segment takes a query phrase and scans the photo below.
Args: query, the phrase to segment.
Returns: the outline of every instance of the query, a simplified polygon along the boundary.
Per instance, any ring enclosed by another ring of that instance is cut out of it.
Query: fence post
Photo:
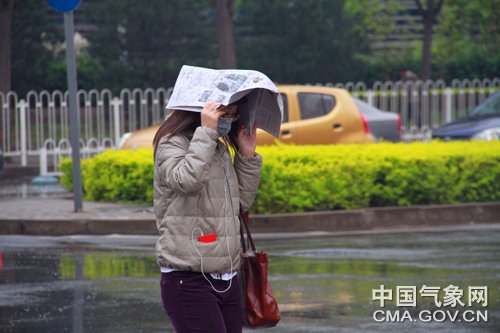
[[[43,148],[40,148],[40,175],[44,176],[47,175],[48,171],[47,164],[47,150],[45,147],[41,147]]]
[[[373,106],[373,102],[375,94],[372,90],[367,90],[365,94],[367,98],[367,104],[371,105],[372,106]]]
[[[115,138],[114,147],[117,148],[118,144],[120,141],[120,115],[119,111],[120,101],[116,96],[112,101],[113,108],[114,122],[114,126]]]
[[[21,133],[21,143],[20,141],[21,147],[21,165],[23,166],[27,166],[27,141],[26,124],[27,120],[26,116],[27,114],[27,110],[26,110],[28,105],[24,99],[21,99],[19,105],[20,111]]]
[[[444,92],[446,96],[446,103],[445,118],[445,122],[451,122],[452,120],[452,102],[453,90],[449,87],[447,87],[444,91]]]

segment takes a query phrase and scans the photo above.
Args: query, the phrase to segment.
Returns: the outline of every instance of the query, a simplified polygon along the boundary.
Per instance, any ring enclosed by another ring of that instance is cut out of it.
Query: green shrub
[[[500,142],[445,142],[434,141],[430,143],[394,144],[310,146],[289,146],[281,145],[266,147],[259,147],[258,151],[263,156],[264,166],[258,193],[254,206],[254,213],[274,213],[297,212],[313,210],[350,209],[370,207],[439,204],[498,201],[500,197]]]
[[[153,178],[154,170],[153,153],[152,149],[139,149],[136,151],[128,151],[124,150],[118,151],[110,150],[97,155],[92,158],[82,160],[82,176],[83,190],[85,199],[93,201],[112,201],[116,202],[121,201],[144,202],[152,204],[153,200]],[[62,161],[60,168],[65,174],[61,179],[61,183],[72,190],[72,168],[71,159],[67,158]]]
[[[259,189],[251,213],[267,214],[390,206],[444,204],[500,201],[500,142],[445,142],[434,141],[430,143],[390,144],[299,146],[282,144],[257,148],[264,161]],[[152,150],[108,151],[93,158],[81,161],[85,198],[89,200],[106,201],[140,201],[153,203],[153,157]],[[65,173],[62,182],[71,187],[71,162],[66,158],[60,167]]]

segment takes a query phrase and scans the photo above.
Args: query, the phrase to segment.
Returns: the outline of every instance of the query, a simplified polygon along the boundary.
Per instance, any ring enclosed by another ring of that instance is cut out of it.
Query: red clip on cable
[[[210,234],[202,236],[199,237],[199,241],[205,243],[215,242],[216,240],[216,235],[217,234],[214,233]]]

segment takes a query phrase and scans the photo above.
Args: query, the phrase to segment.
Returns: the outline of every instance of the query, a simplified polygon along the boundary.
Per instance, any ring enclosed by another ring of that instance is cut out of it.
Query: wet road
[[[269,332],[500,332],[500,225],[492,225],[463,231],[353,235],[329,237],[299,237],[292,239],[267,237],[257,239],[257,248],[268,252],[270,261],[270,281],[279,303],[283,318],[279,325]],[[159,292],[159,271],[154,259],[154,243],[157,237],[115,236],[36,237],[20,236],[0,236],[0,332],[174,332],[162,307]],[[416,306],[396,306],[396,299],[405,293],[397,294],[397,286],[416,286]],[[393,301],[387,300],[382,308],[379,300],[372,300],[372,290],[380,287],[393,290]],[[469,307],[469,287],[486,287],[487,307],[479,296]],[[463,291],[463,296],[458,298],[465,306],[445,305],[451,292],[450,284]],[[437,298],[442,307],[437,307],[432,296],[423,296],[419,292],[424,285],[441,287]],[[444,316],[454,315],[457,310],[455,321],[448,319],[441,321]],[[394,319],[397,309],[400,313],[399,321]],[[388,309],[392,317],[386,319]]]
[[[38,185],[32,184],[32,180],[36,177],[30,176],[23,176],[21,177],[16,177],[10,178],[6,177],[0,178],[0,200],[7,198],[33,198],[37,197],[46,198],[69,198],[73,196],[73,194],[69,192],[61,184],[47,185]]]

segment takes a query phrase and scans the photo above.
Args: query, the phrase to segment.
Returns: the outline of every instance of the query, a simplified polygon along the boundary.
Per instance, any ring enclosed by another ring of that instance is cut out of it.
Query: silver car
[[[402,141],[401,134],[401,123],[400,116],[395,113],[382,111],[358,99],[352,98],[360,113],[362,113],[367,121],[371,133],[378,141],[382,140],[396,143]]]

